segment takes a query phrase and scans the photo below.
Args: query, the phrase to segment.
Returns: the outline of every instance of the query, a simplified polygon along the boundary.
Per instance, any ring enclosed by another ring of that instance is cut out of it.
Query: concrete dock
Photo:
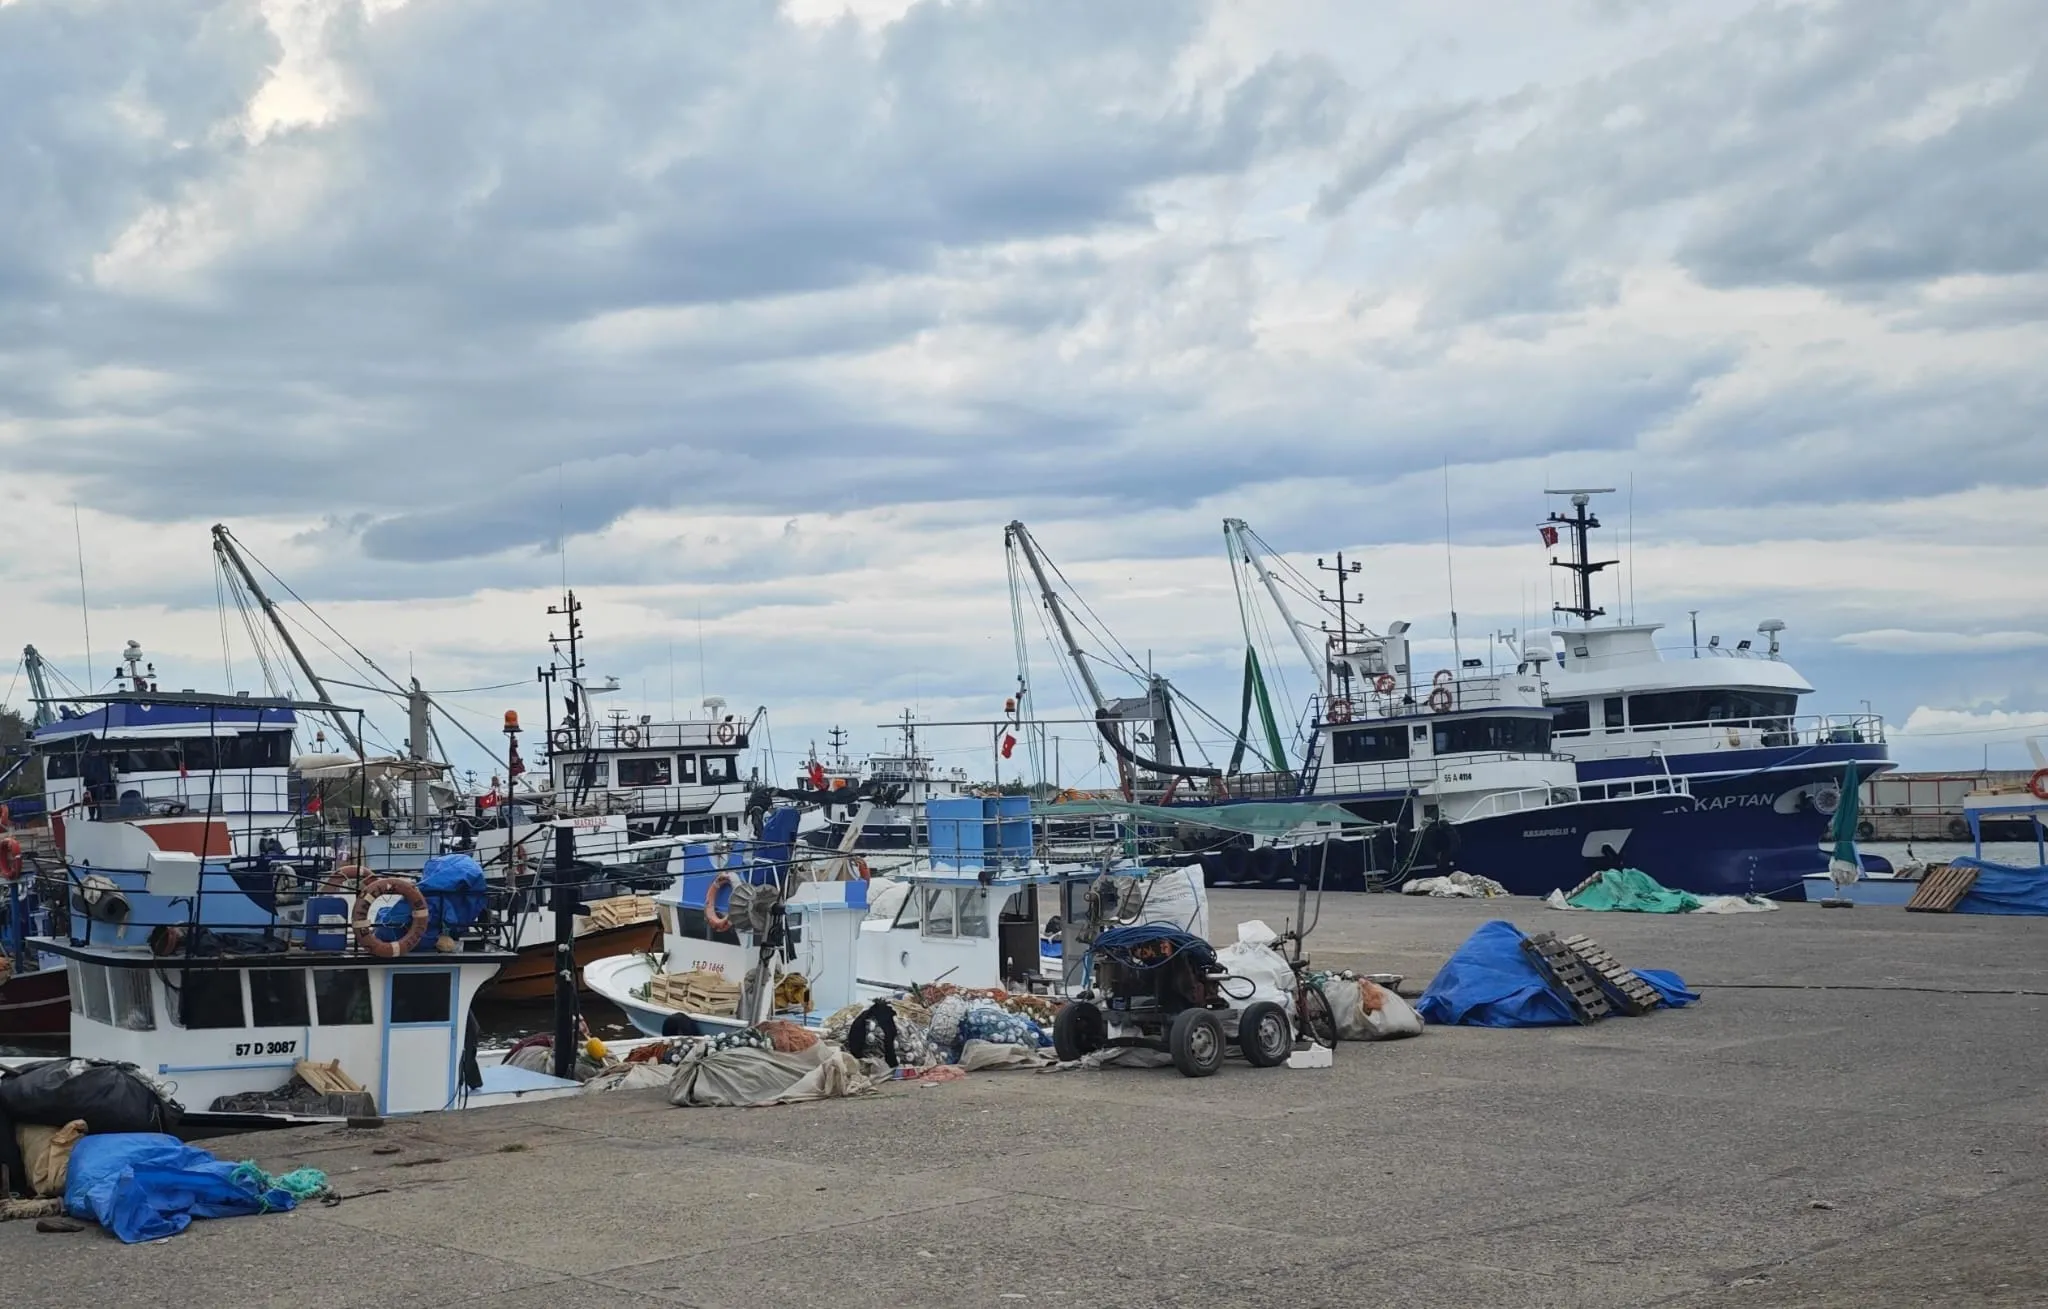
[[[746,1111],[671,1108],[653,1092],[598,1096],[394,1122],[377,1131],[318,1128],[214,1143],[224,1156],[326,1169],[344,1202],[285,1215],[202,1223],[165,1243],[126,1248],[100,1232],[39,1236],[28,1222],[0,1225],[0,1298],[18,1306],[549,1306],[1155,1306],[1714,1306],[2043,1305],[2048,1292],[2048,925],[2032,920],[1793,906],[1768,915],[1674,918],[1558,913],[1530,900],[1482,903],[1332,895],[1310,948],[1318,963],[1401,972],[1418,984],[1483,920],[1588,932],[1629,964],[1674,969],[1707,998],[1697,1007],[1570,1030],[1433,1029],[1416,1041],[1341,1047],[1332,1071],[1255,1071],[1235,1061],[1204,1082],[1163,1070],[988,1074],[849,1101]],[[1288,893],[1213,892],[1214,936],[1253,916],[1279,926],[1295,904]]]

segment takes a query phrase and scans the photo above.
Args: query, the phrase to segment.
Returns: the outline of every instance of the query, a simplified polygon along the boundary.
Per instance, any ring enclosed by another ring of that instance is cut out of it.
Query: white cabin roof
[[[1547,679],[1551,699],[1572,699],[1595,695],[1722,687],[1807,694],[1814,690],[1790,664],[1765,652],[1705,648],[1681,651],[1669,657],[1655,645],[1653,634],[1663,627],[1662,623],[1553,628],[1563,652]]]

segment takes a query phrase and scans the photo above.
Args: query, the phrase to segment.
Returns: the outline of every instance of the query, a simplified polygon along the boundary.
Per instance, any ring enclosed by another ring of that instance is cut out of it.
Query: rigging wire
[[[235,691],[225,592],[225,566],[218,552],[214,553],[213,566],[218,623],[223,661],[225,683],[231,695]]]

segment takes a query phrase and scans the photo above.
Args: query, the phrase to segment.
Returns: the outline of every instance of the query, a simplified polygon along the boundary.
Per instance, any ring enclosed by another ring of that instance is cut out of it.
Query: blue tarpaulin
[[[418,886],[430,911],[427,931],[416,949],[431,948],[444,930],[467,927],[483,913],[487,900],[484,870],[475,858],[467,854],[446,854],[427,859]],[[395,941],[403,937],[411,923],[411,907],[402,901],[384,906],[376,915],[376,935],[383,941]]]
[[[2048,915],[2048,868],[2027,868],[1965,857],[1951,860],[1951,867],[1971,867],[1978,870],[1978,876],[1970,890],[1956,906],[1955,912],[2000,915]]]
[[[231,1217],[295,1209],[298,1198],[286,1189],[252,1190],[235,1181],[235,1166],[169,1135],[140,1133],[87,1135],[79,1140],[71,1153],[64,1199],[67,1211],[75,1217],[95,1221],[126,1243],[145,1242],[181,1233],[195,1218]]]
[[[1429,1023],[1500,1027],[1571,1025],[1576,1021],[1563,999],[1554,994],[1521,947],[1526,935],[1509,922],[1497,920],[1484,924],[1450,957],[1432,980],[1416,1008]],[[1676,974],[1648,969],[1634,970],[1675,1008],[1698,1000]]]

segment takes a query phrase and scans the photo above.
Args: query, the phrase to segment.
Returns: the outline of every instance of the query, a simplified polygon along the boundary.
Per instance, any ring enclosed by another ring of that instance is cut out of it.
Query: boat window
[[[182,739],[178,744],[181,757],[188,772],[212,771],[216,766],[215,742],[210,736]]]
[[[80,963],[74,980],[84,991],[82,998],[84,1015],[91,1021],[103,1024],[111,1024],[112,1017],[107,988],[107,968],[103,965]]]
[[[79,754],[74,750],[64,749],[51,752],[43,756],[43,765],[46,778],[55,779],[71,779],[79,776],[80,768]]]
[[[1621,730],[1625,726],[1623,698],[1618,697],[1604,699],[1604,728],[1610,732]]]
[[[1553,720],[1553,732],[1590,731],[1590,702],[1583,700],[1565,701],[1557,706],[1560,711]]]
[[[143,968],[108,968],[107,973],[110,993],[113,1025],[123,1030],[144,1032],[155,1030],[151,971]]]
[[[919,926],[921,919],[921,905],[922,897],[919,888],[912,886],[901,902],[896,916],[892,923],[892,928],[914,928]]]
[[[1433,725],[1433,751],[1438,756],[1456,753],[1490,751],[1541,753],[1549,749],[1550,724],[1547,720],[1524,717],[1485,717],[1440,722]]]
[[[452,974],[438,970],[421,972],[407,971],[393,971],[392,978],[390,1021],[394,1024],[417,1023],[447,1023],[452,1017]]]
[[[955,888],[957,923],[955,928],[960,937],[988,938],[990,929],[988,920],[989,892],[987,888],[976,887],[972,888]]]
[[[180,1025],[189,1029],[212,1029],[245,1027],[241,973],[233,968],[186,969],[178,988]]]
[[[1791,717],[1796,705],[1796,696],[1788,693],[1750,691],[1731,688],[1701,688],[1687,690],[1641,694],[1628,697],[1630,722],[1637,727],[1726,722],[1747,722],[1762,726]]]
[[[83,997],[86,986],[86,970],[96,966],[75,961],[70,967],[68,983],[68,993],[70,1012],[74,1015],[84,1014]]]
[[[593,764],[584,760],[575,760],[564,765],[564,783],[566,787],[579,789],[609,785],[610,767],[609,761],[599,760]]]
[[[651,758],[631,758],[618,760],[618,780],[621,787],[667,786],[671,784],[671,760],[667,757]]]
[[[1389,726],[1346,729],[1332,733],[1332,759],[1339,764],[1406,759],[1409,755],[1409,740],[1407,731],[1399,724]]]
[[[702,758],[702,781],[707,784],[728,783],[737,780],[737,758],[732,755],[707,755]]]
[[[373,1022],[369,982],[366,969],[316,969],[312,971],[312,984],[318,1021],[321,1026],[367,1025]]]
[[[258,1027],[306,1026],[309,1022],[304,969],[252,969],[249,973],[252,1025]]]
[[[685,754],[677,757],[676,779],[679,784],[694,784],[697,779],[697,763],[696,756]]]
[[[247,732],[221,735],[216,738],[217,766],[222,771],[254,768],[283,767],[288,764],[289,732]]]
[[[921,934],[927,937],[951,938],[957,935],[955,887],[926,887],[921,889],[921,897],[923,901]]]

